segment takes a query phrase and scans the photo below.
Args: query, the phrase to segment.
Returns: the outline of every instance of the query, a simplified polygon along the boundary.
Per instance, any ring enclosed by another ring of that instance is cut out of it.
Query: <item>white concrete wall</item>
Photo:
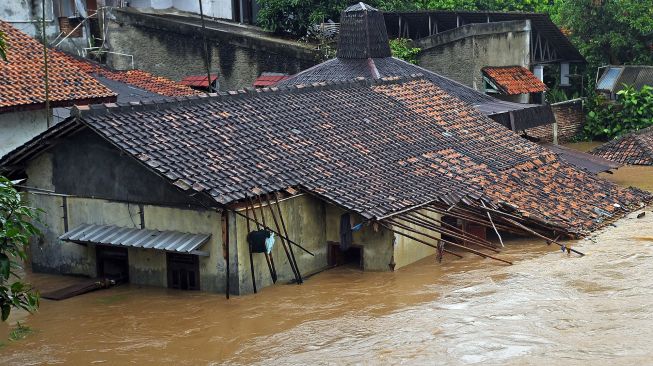
[[[46,130],[47,126],[47,121],[46,110],[41,110],[4,113],[0,114],[0,157],[23,144],[38,134]]]
[[[196,14],[200,14],[199,2],[195,0],[134,0],[130,2],[130,6],[136,8],[168,9],[173,8],[178,10]],[[202,0],[202,4],[204,15],[217,18],[230,19],[232,18],[232,5],[231,0]]]

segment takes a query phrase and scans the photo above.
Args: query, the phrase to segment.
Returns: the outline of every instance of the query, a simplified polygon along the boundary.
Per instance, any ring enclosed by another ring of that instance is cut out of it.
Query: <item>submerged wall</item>
[[[518,65],[530,68],[530,38],[531,26],[529,20],[515,21],[490,23],[482,24],[471,24],[447,31],[415,41],[415,46],[423,49],[418,58],[420,66],[450,78],[480,91],[484,91],[484,87],[481,70],[484,66],[509,66]]]

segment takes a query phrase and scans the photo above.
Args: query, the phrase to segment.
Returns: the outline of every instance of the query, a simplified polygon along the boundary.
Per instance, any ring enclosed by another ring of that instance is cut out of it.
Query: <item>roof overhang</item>
[[[81,244],[89,244],[104,245],[161,250],[171,252],[190,254],[205,256],[209,256],[209,252],[198,251],[198,248],[210,239],[211,234],[195,234],[176,231],[164,231],[124,227],[109,225],[83,224],[59,236],[59,240]]]
[[[50,101],[49,108],[69,107],[77,105],[87,105],[109,103],[113,103],[117,101],[117,95],[114,94],[113,96],[94,98],[77,99],[56,101]],[[5,113],[39,110],[47,108],[44,102],[39,102],[41,103],[24,104],[0,107],[0,114]]]

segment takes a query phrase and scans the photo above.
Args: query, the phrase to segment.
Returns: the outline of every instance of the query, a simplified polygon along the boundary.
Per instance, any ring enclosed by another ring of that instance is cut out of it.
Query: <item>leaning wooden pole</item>
[[[274,193],[274,197],[283,231],[287,239],[289,237],[281,209],[278,198],[276,193]],[[293,250],[292,245],[289,245],[290,253],[296,269],[299,279],[299,284],[303,283],[303,279],[301,275],[297,261]]]
[[[500,250],[496,249],[490,242],[484,241],[480,238],[473,235],[462,232],[462,234],[455,231],[442,226],[438,226],[432,223],[413,216],[407,215],[397,217],[398,219],[403,220],[439,233],[450,236],[456,239],[473,244],[492,251],[496,253],[500,253]]]
[[[417,238],[408,234],[400,232],[391,228],[387,225],[381,222],[378,222],[379,225],[394,233],[408,238],[420,243],[436,249],[436,250],[440,250],[441,249],[437,246],[429,243],[423,240]],[[447,250],[448,249],[443,249],[443,252],[453,255],[459,258],[463,258],[463,256],[451,251]]]
[[[466,247],[466,246],[455,243],[439,238],[425,234],[407,226],[392,220],[387,220],[391,224],[397,226],[405,230],[436,240],[438,240],[452,246],[460,248],[467,251],[485,258],[489,258],[512,265],[512,262],[507,261],[497,257],[492,256],[476,250]]]
[[[266,252],[264,254],[266,261],[273,283],[276,283],[276,274],[272,264]],[[258,220],[253,200],[249,198],[245,198],[248,199],[252,207],[252,212],[254,217],[254,221],[257,225],[257,229],[260,229],[261,227]],[[249,220],[248,216],[246,219]],[[236,211],[234,210],[234,212],[238,212]]]
[[[288,260],[290,266],[296,281],[298,285],[300,281],[296,268],[293,261],[291,257],[285,241],[282,236],[280,237],[281,243]],[[279,224],[273,209],[271,203],[267,194],[265,196],[266,202],[268,207],[277,231],[281,232],[281,228]]]
[[[562,249],[567,250],[568,253],[573,252],[583,257],[585,254],[579,251],[558,242],[554,239],[548,238],[541,234],[535,231],[516,221],[506,217],[502,217],[501,219],[518,227],[532,234],[533,235],[545,240],[549,243],[553,243],[561,247]]]
[[[226,214],[225,224],[226,236],[225,234],[226,257],[226,298],[229,299],[230,293],[230,252],[229,248],[230,244],[229,236],[229,216],[230,215]]]
[[[251,245],[248,240],[249,257],[250,261],[250,267],[252,280],[253,290],[254,293],[257,293],[256,279],[254,266],[253,259],[253,255]],[[245,215],[247,219],[246,220],[247,235],[248,237],[251,231],[250,227],[249,212],[249,206],[247,198],[245,200]]]
[[[259,194],[256,194],[259,204],[260,211],[263,227],[267,230],[273,231],[268,226],[266,223],[265,216],[263,208],[263,204],[261,198]],[[265,255],[268,257],[272,267],[274,275],[274,282],[275,284],[278,278],[278,277],[272,253],[272,251],[269,253],[266,252]]]

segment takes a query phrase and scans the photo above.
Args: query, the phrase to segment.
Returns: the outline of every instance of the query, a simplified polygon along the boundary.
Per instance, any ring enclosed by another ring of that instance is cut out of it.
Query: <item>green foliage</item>
[[[351,4],[351,0],[329,0],[325,1],[311,0],[258,0],[260,7],[257,19],[258,24],[265,29],[280,34],[287,34],[299,37],[304,36],[311,25],[325,21],[329,19],[338,20],[340,12]]]
[[[651,32],[653,32],[653,2],[649,0],[560,0],[552,13],[552,18],[562,27],[569,30],[571,40],[589,62],[588,68],[589,74],[595,73],[597,67],[606,64],[617,64],[630,63],[649,64],[653,63],[653,54],[651,50]]]
[[[40,234],[37,228],[32,225],[31,220],[38,219],[38,211],[30,207],[23,205],[20,194],[16,191],[11,182],[7,178],[0,176],[0,320],[5,321],[8,317],[12,308],[18,308],[33,312],[38,306],[38,295],[34,293],[31,287],[19,280],[19,275],[16,271],[21,269],[20,262],[26,259],[25,249],[30,237]]]
[[[639,91],[630,86],[627,86],[618,93],[619,97],[616,103],[607,100],[604,96],[598,95],[588,99],[586,106],[587,114],[583,132],[585,137],[595,139],[611,139],[631,131],[653,126],[653,87],[645,86]]]
[[[390,40],[390,46],[393,56],[401,59],[413,64],[418,64],[417,57],[421,50],[420,48],[414,47],[412,46],[412,42],[410,39],[398,38]]]
[[[556,2],[556,0],[418,0],[410,2],[417,9],[429,9],[452,10],[482,10],[505,11],[547,12]]]
[[[7,50],[6,38],[5,34],[1,31],[0,32],[0,59],[5,60],[6,60]]]

